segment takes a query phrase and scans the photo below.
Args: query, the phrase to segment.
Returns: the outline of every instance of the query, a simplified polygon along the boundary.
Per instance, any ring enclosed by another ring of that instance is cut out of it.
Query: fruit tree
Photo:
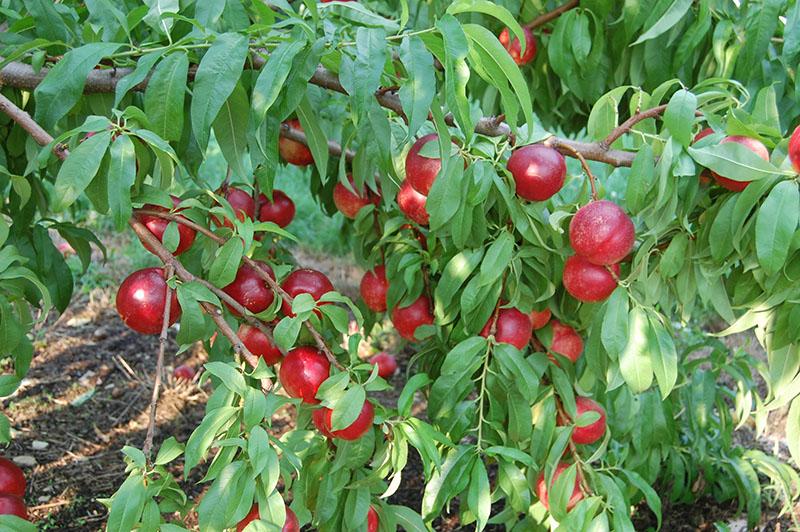
[[[0,357],[0,397],[14,393],[33,359],[32,330],[71,301],[73,278],[51,237],[59,233],[88,267],[92,251],[104,245],[83,223],[89,214],[134,237],[163,265],[129,273],[115,297],[120,317],[132,330],[161,338],[147,437],[140,447],[123,448],[128,475],[108,499],[107,530],[300,530],[429,530],[446,508],[455,509],[465,527],[504,526],[506,530],[633,530],[632,507],[648,508],[660,524],[662,504],[709,496],[737,501],[751,526],[759,521],[763,505],[790,511],[799,495],[800,479],[787,460],[800,461],[800,85],[800,2],[793,0],[530,0],[144,0],[3,0],[0,4]],[[354,256],[366,271],[357,301],[342,295],[324,273],[293,263],[289,252],[296,201],[273,185],[288,164],[311,174],[309,194],[330,214],[343,213]],[[176,368],[174,377],[211,385],[204,418],[186,442],[154,432],[154,421],[167,337],[174,323],[179,345],[204,344],[209,359],[197,377],[191,367]],[[377,330],[395,330],[413,350],[396,405],[375,399],[398,368],[392,352],[360,360],[357,345]],[[763,432],[770,412],[785,407],[789,460],[733,443],[733,431],[744,424]],[[1,524],[25,531],[24,478],[11,469],[0,503]],[[392,503],[412,451],[421,458],[425,489],[417,509]],[[720,337],[752,329],[767,357],[730,349]],[[180,476],[202,470],[203,495],[194,500],[183,492]],[[288,404],[295,428],[279,436],[271,430],[272,415]],[[203,165],[216,152],[228,170],[210,178]],[[9,440],[12,421],[0,414],[0,439]]]

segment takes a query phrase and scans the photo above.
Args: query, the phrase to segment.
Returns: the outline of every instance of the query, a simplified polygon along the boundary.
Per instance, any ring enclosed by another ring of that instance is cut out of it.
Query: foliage
[[[534,30],[539,50],[532,64],[518,67],[495,37],[505,26],[522,38],[522,23],[557,6],[551,2],[409,0],[356,2],[195,0],[2,1],[5,29],[0,35],[3,94],[56,137],[43,148],[19,124],[0,114],[0,243],[0,348],[14,370],[0,377],[0,397],[14,392],[34,355],[29,332],[53,308],[62,313],[72,297],[73,274],[50,238],[55,231],[69,242],[87,269],[92,245],[103,246],[80,222],[88,209],[106,217],[119,232],[144,203],[171,207],[169,192],[182,196],[181,215],[206,227],[213,216],[235,219],[223,192],[229,185],[267,194],[286,171],[277,152],[283,122],[297,116],[313,156],[308,191],[327,214],[334,214],[333,188],[352,172],[355,187],[381,191],[380,206],[366,206],[347,227],[355,256],[368,268],[385,261],[389,282],[388,307],[404,307],[426,293],[432,301],[436,323],[418,329],[411,371],[396,408],[376,404],[376,426],[359,440],[327,442],[310,424],[311,406],[259,386],[276,378],[272,367],[247,365],[217,329],[202,301],[220,308],[235,331],[238,319],[220,302],[219,294],[194,280],[172,278],[183,310],[178,340],[184,347],[201,340],[210,354],[204,377],[214,384],[203,421],[186,442],[165,440],[153,462],[141,449],[124,448],[129,476],[109,500],[108,530],[183,530],[182,517],[195,510],[201,531],[234,527],[257,502],[262,518],[246,530],[276,529],[285,519],[284,497],[300,521],[322,530],[363,530],[370,505],[377,509],[381,530],[425,530],[457,498],[462,524],[504,524],[508,530],[632,530],[630,507],[644,501],[660,520],[662,501],[689,502],[703,495],[738,500],[751,526],[759,521],[763,500],[791,509],[800,488],[795,470],[769,454],[735,445],[734,429],[751,423],[761,434],[770,411],[790,405],[787,436],[795,463],[800,459],[800,316],[798,304],[800,191],[787,154],[787,139],[800,116],[800,3],[779,1],[587,0]],[[580,165],[571,160],[567,185],[547,202],[525,202],[516,195],[506,163],[512,148],[541,141],[575,156],[556,135],[577,137],[587,158],[607,162],[620,149],[631,168],[592,163],[601,196],[613,198],[635,219],[637,246],[609,300],[582,304],[561,287],[570,218],[592,195]],[[357,345],[381,317],[331,291],[322,300],[296,297],[292,317],[282,317],[279,298],[256,317],[266,324],[279,317],[273,333],[280,348],[314,343],[316,330],[343,367],[334,368],[316,396],[333,411],[334,430],[357,418],[365,396],[389,386],[357,353]],[[198,239],[179,260],[189,272],[219,288],[232,281],[244,256],[270,261],[279,280],[291,271],[285,241],[297,237],[273,224],[238,220]],[[553,329],[547,325],[524,350],[478,335],[500,306],[551,313],[583,336],[586,349],[576,363],[552,353]],[[413,139],[431,131],[439,135],[423,156],[448,155],[427,199],[430,227],[407,223],[395,199]],[[385,502],[402,483],[411,445],[422,458],[426,486],[420,512]],[[575,395],[591,396],[606,407],[609,431],[594,445],[574,445],[571,432],[597,419],[576,415]],[[768,355],[766,362],[730,350],[715,337],[753,329]],[[725,331],[687,343],[679,335],[693,316],[710,312],[727,324]],[[208,491],[202,500],[189,500],[170,471],[181,458],[185,473],[202,467]],[[286,404],[297,406],[297,428],[280,437],[271,432],[271,415]],[[725,134],[756,137],[772,151],[767,162],[736,143],[719,144]],[[741,194],[701,183],[705,169],[750,184]],[[550,480],[561,458],[572,464],[549,489],[549,511],[537,497],[538,475]],[[627,116],[664,105],[663,113],[637,121],[603,144]],[[163,238],[166,249],[177,248],[177,226],[172,221]],[[426,399],[426,415],[411,414],[415,393]],[[567,504],[576,481],[584,498],[571,509]],[[339,231],[339,222],[319,222],[311,231]],[[53,152],[63,142],[71,152],[62,163]],[[0,437],[8,439],[10,421],[0,415]],[[716,132],[695,143],[694,135],[707,125]],[[328,151],[332,140],[352,158]],[[221,151],[229,171],[213,167]]]

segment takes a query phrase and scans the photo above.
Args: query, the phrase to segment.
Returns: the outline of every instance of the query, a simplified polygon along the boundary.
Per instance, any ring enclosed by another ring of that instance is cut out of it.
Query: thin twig
[[[599,143],[608,149],[613,143],[623,135],[631,130],[633,126],[642,121],[651,118],[661,115],[666,109],[668,105],[664,104],[647,110],[635,113],[624,122],[612,130],[606,138]]]
[[[46,146],[53,142],[53,137],[38,124],[28,113],[17,106],[5,96],[0,93],[0,110],[6,114],[26,131],[40,146]],[[63,145],[53,146],[53,151],[59,159],[64,160],[69,155],[69,151]]]
[[[556,18],[565,12],[578,6],[580,0],[571,0],[551,11],[537,17],[524,26],[529,29],[532,30],[545,24]]]
[[[598,195],[596,187],[596,179],[589,167],[587,162],[581,153],[571,147],[564,147],[568,150],[580,161],[581,165],[589,180],[591,189],[591,195],[593,200],[595,201],[598,199]]]
[[[157,405],[161,383],[164,364],[164,357],[168,336],[168,332],[170,321],[171,302],[173,291],[171,286],[167,284],[165,292],[165,302],[163,314],[163,319],[161,332],[159,338],[159,346],[152,394],[149,411],[149,417],[145,441],[142,451],[149,463],[151,457],[156,419]],[[167,265],[165,275],[167,279],[171,278],[174,273],[174,269],[171,265]]]

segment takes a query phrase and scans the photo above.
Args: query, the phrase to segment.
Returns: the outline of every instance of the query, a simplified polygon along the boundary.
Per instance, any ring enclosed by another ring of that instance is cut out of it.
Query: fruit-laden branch
[[[630,166],[636,154],[619,150],[612,150],[599,142],[581,142],[563,138],[551,137],[548,144],[567,156],[572,157],[574,151],[580,152],[585,159],[602,162],[616,166]],[[35,73],[31,66],[23,63],[11,62],[0,71],[0,83],[13,87],[31,90],[35,88],[47,74],[47,68]],[[115,69],[96,69],[89,73],[84,88],[85,93],[113,92],[119,80],[132,72],[132,68],[117,68]],[[477,121],[474,132],[491,137],[507,135],[512,131],[509,125],[496,117],[483,117]],[[320,65],[308,82],[336,92],[347,93],[336,74]],[[401,102],[397,94],[378,89],[375,94],[376,99],[380,105],[396,113],[400,116],[404,116]],[[254,68],[259,69],[265,65],[267,60],[261,54],[265,52],[259,50],[253,56],[249,64]],[[142,90],[148,85],[146,79],[132,90]],[[444,118],[449,125],[456,125],[452,115],[448,115]],[[189,80],[193,79],[196,68],[189,68]]]
[[[165,293],[165,302],[163,315],[162,328],[159,337],[159,349],[157,359],[156,369],[149,411],[149,416],[146,436],[142,451],[149,463],[151,456],[156,421],[157,405],[164,365],[164,357],[166,348],[169,325],[170,321],[171,301],[173,290],[169,284],[166,284]],[[166,266],[166,277],[170,278],[174,273],[172,266]]]
[[[182,216],[167,212],[141,209],[137,211],[138,213],[156,217],[182,224],[202,234],[221,246],[225,243],[225,239],[217,235],[207,228],[188,219]],[[291,305],[294,299],[281,287],[279,283],[258,266],[257,262],[246,256],[241,258],[247,265],[254,269],[257,273],[274,292],[278,294],[281,299]],[[330,363],[341,370],[345,369],[328,347],[322,336],[309,321],[305,321],[304,324],[314,339],[318,347],[324,354]],[[265,333],[268,337],[274,344],[274,340],[271,333]],[[244,312],[239,312],[244,316]]]
[[[46,146],[55,139],[37,123],[33,119],[28,113],[18,107],[6,97],[0,93],[0,110],[6,114],[27,132],[28,132],[35,141],[42,146]],[[53,151],[59,159],[64,160],[69,155],[69,151],[62,145],[53,147]]]
[[[192,274],[172,255],[150,231],[134,216],[129,221],[129,225],[137,236],[164,264],[173,268],[177,277],[184,282],[191,282],[196,281],[203,284],[219,297],[232,306],[246,318],[246,309],[219,289]],[[258,367],[258,358],[247,349],[225,320],[220,309],[207,302],[200,302],[201,306],[212,319],[223,334],[231,343],[235,352],[241,356],[253,367]],[[271,332],[261,323],[260,331],[271,336]],[[262,387],[267,389],[272,385],[266,379],[262,381]]]
[[[549,12],[543,14],[537,17],[525,25],[526,28],[532,30],[541,26],[553,20],[565,12],[578,6],[580,0],[571,0]]]
[[[309,144],[306,136],[304,132],[298,129],[292,127],[287,123],[283,123],[281,127],[280,135],[285,138],[299,142],[307,146]],[[329,139],[328,144],[328,150],[330,154],[340,158],[344,150],[345,158],[348,162],[352,162],[355,157],[355,153],[350,150],[345,150],[337,143]]]

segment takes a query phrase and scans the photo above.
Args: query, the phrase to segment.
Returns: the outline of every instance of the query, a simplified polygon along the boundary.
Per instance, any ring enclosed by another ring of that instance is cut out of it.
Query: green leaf
[[[631,46],[653,39],[667,32],[682,20],[692,4],[692,0],[674,0],[664,14],[635,41]]]
[[[389,507],[398,523],[406,532],[428,532],[428,528],[419,514],[410,508],[404,506],[394,505]]]
[[[187,52],[176,52],[165,57],[156,67],[148,82],[144,98],[144,107],[154,133],[167,140],[176,141],[180,139],[182,134],[184,118],[184,100],[189,62]]]
[[[679,360],[672,336],[658,320],[650,316],[650,333],[649,341],[653,370],[661,393],[662,399],[666,399],[675,386],[678,375],[678,366]]]
[[[786,432],[786,441],[792,457],[796,464],[800,464],[800,395],[793,400],[789,409],[785,428]]]
[[[243,375],[239,370],[230,364],[219,361],[208,362],[204,365],[205,369],[210,373],[221,380],[225,387],[234,392],[239,396],[244,397],[248,388]]]
[[[470,476],[470,481],[467,496],[467,502],[470,509],[477,518],[476,529],[480,531],[484,529],[489,519],[491,511],[491,490],[487,472],[482,460],[475,460]]]
[[[305,95],[296,109],[298,118],[308,141],[309,148],[312,154],[316,166],[323,179],[327,176],[327,169],[329,153],[327,139],[319,124],[319,121],[307,97]]]
[[[235,175],[243,177],[249,177],[244,163],[246,155],[249,112],[249,104],[244,87],[239,83],[225,102],[213,123],[215,136],[224,157],[232,169]]]
[[[289,75],[294,59],[303,49],[306,43],[300,34],[293,39],[280,44],[270,53],[268,61],[262,68],[256,80],[252,95],[251,109],[255,129],[262,124],[267,113],[278,97]]]
[[[426,386],[432,382],[431,378],[425,373],[418,373],[410,378],[406,383],[403,388],[397,402],[397,409],[399,414],[403,417],[409,416],[413,403],[415,392]]]
[[[123,483],[113,497],[111,508],[106,526],[106,530],[110,532],[127,532],[134,529],[134,525],[138,522],[142,513],[144,507],[146,496],[146,488],[143,475],[140,473],[132,473]]]
[[[664,278],[670,278],[676,276],[687,262],[686,252],[688,247],[689,239],[686,233],[681,232],[673,237],[669,245],[662,255],[659,265],[660,272]]]
[[[77,103],[81,96],[89,73],[103,57],[113,54],[119,48],[120,44],[112,43],[90,43],[69,51],[64,55],[48,73],[34,91],[34,98],[36,102],[35,119],[45,130],[52,130],[57,121],[64,117],[73,106]]]
[[[467,86],[470,76],[470,71],[465,60],[469,53],[469,42],[460,23],[452,15],[446,14],[437,21],[436,26],[442,36],[444,47],[445,93],[447,104],[453,111],[458,124],[469,142],[474,127],[470,113],[470,106],[466,91]],[[438,111],[439,104],[432,111]]]
[[[109,208],[118,231],[122,231],[126,225],[132,214],[131,195],[131,189],[136,179],[136,163],[135,148],[133,143],[128,135],[119,135],[111,144],[109,153],[110,159],[107,178],[108,186],[108,198]]]
[[[162,443],[160,447],[154,463],[157,465],[164,465],[171,462],[183,453],[184,449],[183,443],[181,444],[172,436],[171,436]]]
[[[692,143],[693,137],[692,130],[694,123],[694,118],[697,107],[697,97],[692,93],[686,90],[682,89],[675,92],[670,100],[664,115],[664,122],[671,135],[683,146],[687,146]]]
[[[526,40],[524,31],[522,27],[514,16],[504,7],[496,3],[483,0],[460,0],[450,4],[446,12],[453,15],[461,13],[472,12],[487,14],[497,19],[504,24],[517,39],[519,39],[521,46],[521,56],[525,53]]]
[[[195,467],[205,455],[212,443],[218,433],[226,428],[233,422],[239,409],[231,406],[222,406],[208,412],[201,423],[192,434],[187,442],[185,452],[185,457],[184,476],[188,477],[191,469]]]
[[[244,251],[242,240],[239,238],[230,238],[223,246],[219,248],[209,270],[208,279],[211,283],[218,287],[224,287],[232,283],[236,276],[241,262]]]
[[[351,425],[359,416],[366,400],[366,394],[363,386],[357,385],[350,388],[345,393],[335,404],[331,417],[331,426],[333,431],[344,429]]]
[[[800,219],[800,192],[796,181],[782,181],[773,188],[759,209],[756,221],[755,233],[756,237],[756,250],[759,263],[767,273],[773,274],[779,271],[787,261],[792,240]]]
[[[514,239],[509,232],[504,229],[493,243],[489,247],[482,262],[480,270],[480,284],[483,286],[491,283],[499,278],[510,264],[514,249]]]
[[[179,13],[179,0],[144,0],[144,3],[150,8],[143,19],[148,25],[168,35],[173,25],[173,17],[168,15]]]
[[[628,342],[629,335],[628,296],[626,289],[623,287],[617,287],[606,303],[601,332],[601,341],[603,346],[612,358],[617,358],[623,351]]]
[[[735,181],[754,181],[772,176],[781,175],[780,171],[769,162],[762,159],[747,147],[735,142],[728,142],[717,145],[701,148],[688,147],[688,151],[692,158],[701,165],[715,172],[720,175]]]
[[[193,131],[201,150],[205,150],[208,143],[210,129],[214,120],[225,102],[233,91],[241,75],[248,50],[248,40],[246,36],[234,33],[224,33],[218,37],[205,54],[199,64],[195,78],[190,112]]]
[[[51,206],[54,212],[60,212],[72,205],[87,188],[98,171],[111,139],[111,131],[103,131],[81,142],[70,154],[60,168],[55,180],[53,199]]]
[[[653,370],[648,341],[649,331],[649,324],[644,310],[639,307],[634,307],[629,314],[629,338],[626,346],[619,357],[620,372],[633,393],[641,393],[650,387],[653,377]]]
[[[399,53],[400,59],[408,75],[401,83],[399,95],[403,110],[408,120],[408,138],[412,138],[427,119],[433,100],[436,88],[436,80],[434,70],[431,66],[433,62],[433,57],[427,50],[419,37],[405,37],[400,46]]]

